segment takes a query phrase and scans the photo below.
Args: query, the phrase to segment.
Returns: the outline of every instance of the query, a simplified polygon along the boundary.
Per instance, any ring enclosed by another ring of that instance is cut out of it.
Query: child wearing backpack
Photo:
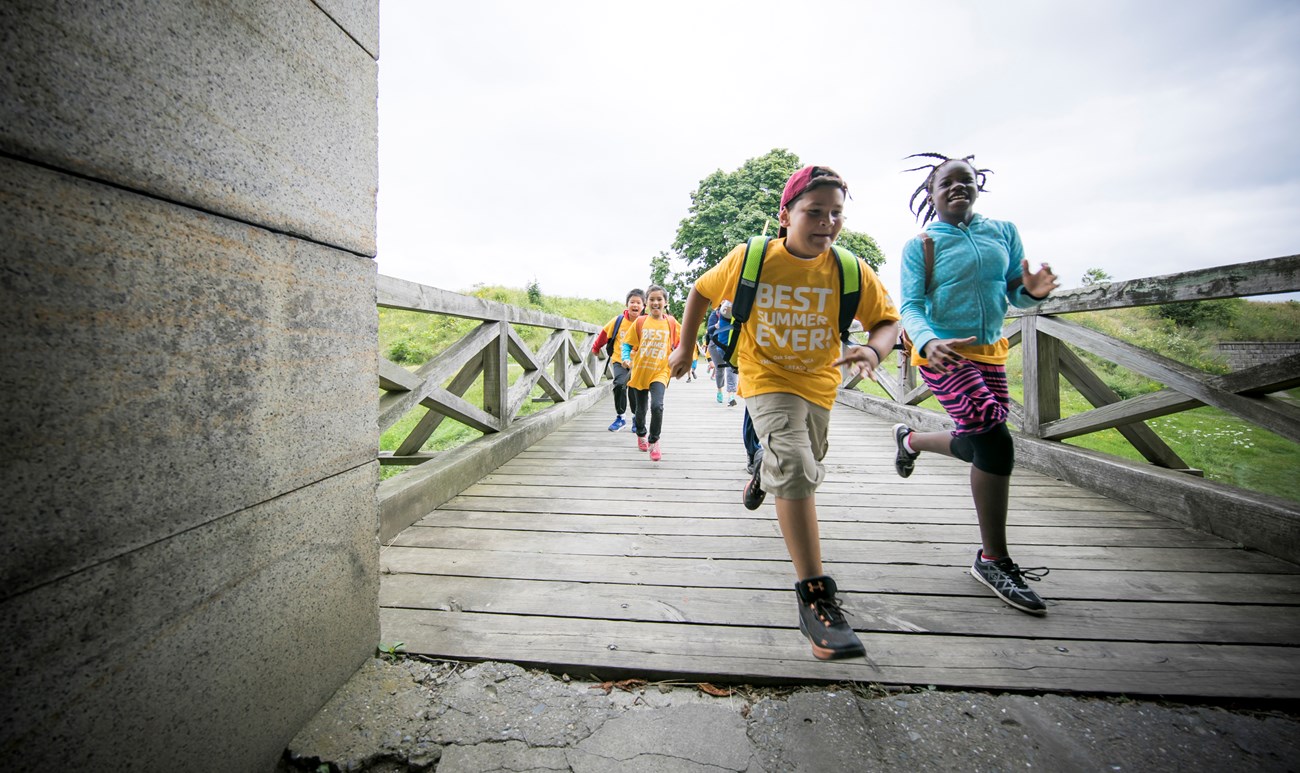
[[[1005,366],[1009,344],[1001,332],[1008,303],[1023,309],[1042,302],[1058,284],[1047,263],[1031,274],[1015,224],[982,217],[973,208],[989,170],[975,168],[972,156],[952,158],[937,153],[909,155],[936,160],[907,171],[928,170],[927,177],[912,195],[913,203],[924,193],[914,212],[927,230],[905,244],[901,272],[902,319],[911,345],[911,361],[957,426],[952,432],[916,432],[903,423],[893,426],[896,471],[903,478],[910,476],[921,451],[936,452],[971,463],[970,481],[982,542],[969,573],[1012,607],[1036,615],[1046,614],[1046,604],[1024,579],[1039,580],[1049,572],[1044,569],[1022,569],[1010,558],[1006,532],[1010,477],[1014,464],[1014,446],[1006,425],[1009,403]]]
[[[706,339],[717,391],[715,400],[720,404],[724,403],[724,386],[727,393],[725,404],[733,408],[736,404],[736,394],[738,387],[738,375],[736,369],[728,363],[726,353],[713,342],[720,325],[731,323],[731,301],[723,300],[708,316],[706,324]]]
[[[660,435],[662,427],[664,400],[669,378],[669,354],[678,349],[681,338],[680,326],[674,318],[666,313],[667,293],[663,286],[651,285],[647,291],[647,313],[636,320],[622,348],[622,361],[631,373],[628,383],[631,394],[639,450],[648,451],[651,461],[661,461]],[[689,357],[688,347],[681,347],[682,352]],[[650,415],[647,426],[647,409]]]
[[[785,185],[780,201],[778,237],[765,244],[756,276],[748,273],[749,244],[738,246],[697,280],[686,301],[683,325],[688,336],[698,329],[707,306],[731,297],[737,303],[741,278],[752,281],[753,306],[745,315],[734,313],[740,324],[734,352],[751,421],[764,450],[758,472],[763,488],[774,495],[778,520],[795,572],[800,631],[809,639],[814,656],[822,660],[864,655],[864,646],[848,624],[837,598],[837,585],[823,570],[814,493],[824,478],[829,417],[841,380],[840,363],[868,372],[876,368],[897,337],[898,314],[872,269],[850,253],[831,248],[843,225],[847,185],[832,169],[811,165],[794,173]],[[854,347],[841,355],[844,316],[858,318],[870,333],[867,345]],[[672,355],[672,376],[681,377],[689,363],[683,353]]]
[[[592,353],[598,353],[603,346],[613,361],[611,365],[614,383],[613,392],[617,418],[609,425],[608,430],[615,433],[625,425],[624,414],[628,407],[628,395],[627,386],[630,373],[621,360],[622,345],[630,333],[632,325],[641,314],[645,305],[645,295],[641,289],[631,289],[626,298],[626,307],[624,311],[610,320],[599,333],[592,346]]]

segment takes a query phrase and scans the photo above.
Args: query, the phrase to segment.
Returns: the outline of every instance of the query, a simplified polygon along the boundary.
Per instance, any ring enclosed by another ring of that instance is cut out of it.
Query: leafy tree
[[[874,238],[865,233],[845,229],[840,232],[836,244],[849,250],[865,261],[874,271],[878,271],[885,261],[885,257]]]
[[[1096,284],[1103,284],[1112,281],[1113,277],[1102,269],[1093,267],[1086,270],[1083,275],[1081,281],[1084,286],[1090,286]]]
[[[689,291],[689,285],[684,286],[678,283],[672,275],[669,254],[663,251],[651,259],[651,283],[663,286],[668,293],[668,301],[667,312],[680,319],[684,305],[686,295]]]
[[[692,194],[688,217],[681,221],[672,248],[686,263],[686,267],[675,279],[682,287],[689,287],[706,270],[716,264],[735,246],[750,236],[766,232],[774,237],[777,227],[775,220],[785,182],[801,165],[799,158],[788,150],[774,149],[765,155],[747,160],[739,169],[728,173],[718,169],[702,180],[698,189]]]
[[[787,178],[802,166],[798,156],[785,149],[773,149],[765,155],[747,160],[739,169],[731,172],[715,171],[703,180],[693,195],[688,217],[681,221],[673,249],[687,267],[674,275],[671,299],[681,305],[689,289],[700,275],[716,264],[733,248],[751,236],[765,233],[774,238],[778,229],[777,216],[782,191]],[[841,232],[836,244],[851,250],[877,271],[884,262],[886,257],[869,234],[845,229]]]
[[[535,277],[526,287],[526,291],[529,303],[535,306],[542,306],[542,293],[538,282]]]

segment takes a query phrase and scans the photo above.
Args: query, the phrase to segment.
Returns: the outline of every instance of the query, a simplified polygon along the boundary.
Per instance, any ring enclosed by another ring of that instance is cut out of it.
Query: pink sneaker
[[[656,442],[649,445],[649,456],[651,461],[657,462],[661,460],[662,456],[659,442]]]
[[[647,451],[650,447],[647,440],[644,436],[638,436],[637,443],[638,449],[641,451]]]

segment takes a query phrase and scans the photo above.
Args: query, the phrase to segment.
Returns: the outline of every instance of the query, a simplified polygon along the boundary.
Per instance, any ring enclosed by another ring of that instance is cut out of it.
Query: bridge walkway
[[[770,500],[753,513],[743,508],[744,456],[740,440],[741,407],[718,405],[710,382],[674,382],[668,393],[661,463],[651,463],[628,431],[607,432],[613,412],[609,398],[565,425],[402,533],[382,549],[381,640],[404,643],[408,652],[457,659],[503,660],[575,676],[750,684],[848,681],[949,687],[1195,697],[1300,698],[1300,567],[1030,471],[1017,470],[1011,492],[1010,539],[1021,566],[1050,566],[1051,574],[1035,586],[1052,605],[1043,619],[1004,606],[966,573],[979,541],[964,464],[929,454],[909,480],[894,475],[888,422],[841,405],[833,412],[826,480],[817,496],[826,569],[837,579],[852,623],[866,645],[868,657],[831,663],[816,661],[798,630],[791,568]]]

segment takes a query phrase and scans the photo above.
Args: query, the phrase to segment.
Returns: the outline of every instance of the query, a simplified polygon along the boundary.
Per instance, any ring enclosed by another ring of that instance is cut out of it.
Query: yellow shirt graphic
[[[812,259],[797,258],[785,249],[785,239],[775,239],[769,244],[762,265],[754,306],[748,319],[743,325],[735,356],[745,396],[790,392],[828,409],[832,406],[842,377],[832,363],[841,356],[838,320],[841,294],[838,261],[831,249]],[[860,259],[861,295],[855,316],[868,331],[880,323],[899,320],[899,315],[875,273]],[[697,280],[695,287],[715,308],[724,300],[733,300],[743,262],[745,245],[740,245]]]
[[[668,385],[670,373],[669,364],[669,354],[677,346],[680,330],[676,321],[668,317],[658,319],[645,315],[644,322],[630,324],[627,342],[633,349],[631,374],[628,383],[629,387],[641,390],[648,389],[651,383],[658,382]]]

